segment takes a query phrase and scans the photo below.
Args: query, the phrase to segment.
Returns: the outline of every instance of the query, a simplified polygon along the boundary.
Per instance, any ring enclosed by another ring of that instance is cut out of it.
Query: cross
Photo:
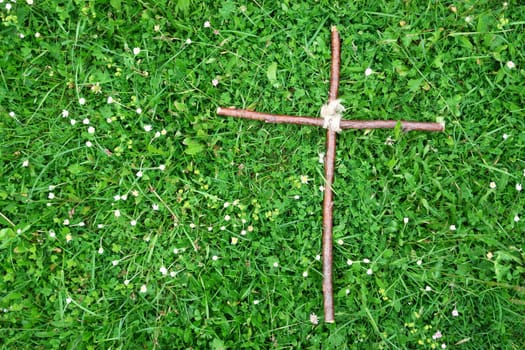
[[[218,108],[217,113],[221,115],[263,121],[269,123],[280,123],[319,126],[326,128],[326,145],[327,149],[324,163],[325,187],[323,202],[323,227],[322,244],[324,319],[328,323],[335,323],[334,316],[332,277],[332,240],[333,218],[333,197],[332,186],[334,178],[334,173],[336,142],[336,133],[344,129],[393,129],[399,124],[404,131],[418,130],[423,131],[444,131],[444,124],[440,123],[385,120],[341,120],[344,109],[337,98],[339,86],[340,62],[340,38],[337,29],[334,25],[331,29],[331,50],[332,54],[330,84],[328,104],[322,106],[321,111],[322,118],[271,114],[233,108]]]

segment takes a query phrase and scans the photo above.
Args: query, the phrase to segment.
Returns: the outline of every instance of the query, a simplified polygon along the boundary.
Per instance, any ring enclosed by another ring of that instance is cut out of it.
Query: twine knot
[[[340,122],[342,117],[342,113],[345,111],[345,107],[341,103],[341,99],[336,99],[326,104],[321,107],[321,116],[324,120],[323,128],[325,128],[339,133],[341,130],[340,126]]]

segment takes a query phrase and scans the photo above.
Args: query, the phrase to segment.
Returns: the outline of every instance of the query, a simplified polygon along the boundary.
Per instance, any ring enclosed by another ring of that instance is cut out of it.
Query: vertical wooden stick
[[[334,177],[336,138],[336,133],[328,127],[327,132],[327,152],[325,158],[325,187],[323,203],[323,236],[322,240],[323,270],[324,321],[330,323],[334,323],[334,309],[333,298],[332,275],[332,254],[333,240],[332,236],[333,222],[333,197],[332,186]],[[332,29],[332,56],[330,86],[329,97],[329,102],[336,100],[338,92],[339,82],[340,56],[340,41],[339,34],[335,26]]]

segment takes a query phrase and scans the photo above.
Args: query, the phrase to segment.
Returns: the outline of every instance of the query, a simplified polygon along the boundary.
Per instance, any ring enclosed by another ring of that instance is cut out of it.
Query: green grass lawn
[[[0,0],[0,56],[0,348],[9,349],[525,349],[525,157],[525,8],[520,1],[464,0],[292,1],[86,0]],[[216,116],[217,106],[248,108],[263,112],[315,116],[327,100],[330,69],[330,26],[337,25],[342,39],[340,98],[344,98],[345,119],[445,120],[445,133],[401,132],[394,130],[345,131],[338,138],[334,194],[334,270],[335,324],[323,324],[321,253],[323,164],[318,161],[325,147],[324,129],[270,124]]]

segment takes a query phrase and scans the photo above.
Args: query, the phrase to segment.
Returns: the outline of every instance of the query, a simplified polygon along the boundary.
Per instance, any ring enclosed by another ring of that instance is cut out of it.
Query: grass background
[[[128,349],[323,348],[327,349],[484,348],[519,349],[525,347],[524,286],[524,199],[520,185],[525,177],[524,42],[525,8],[516,1],[354,1],[205,1],[52,1],[5,1],[0,4],[0,310],[0,345],[6,349]],[[446,120],[447,132],[435,134],[388,131],[347,131],[338,138],[334,227],[335,325],[311,324],[312,313],[322,319],[320,244],[323,171],[318,154],[324,151],[324,130],[216,117],[217,106],[230,106],[297,115],[315,115],[328,96],[331,25],[337,25],[342,37],[340,94],[347,108],[346,119],[403,119],[423,121]]]

